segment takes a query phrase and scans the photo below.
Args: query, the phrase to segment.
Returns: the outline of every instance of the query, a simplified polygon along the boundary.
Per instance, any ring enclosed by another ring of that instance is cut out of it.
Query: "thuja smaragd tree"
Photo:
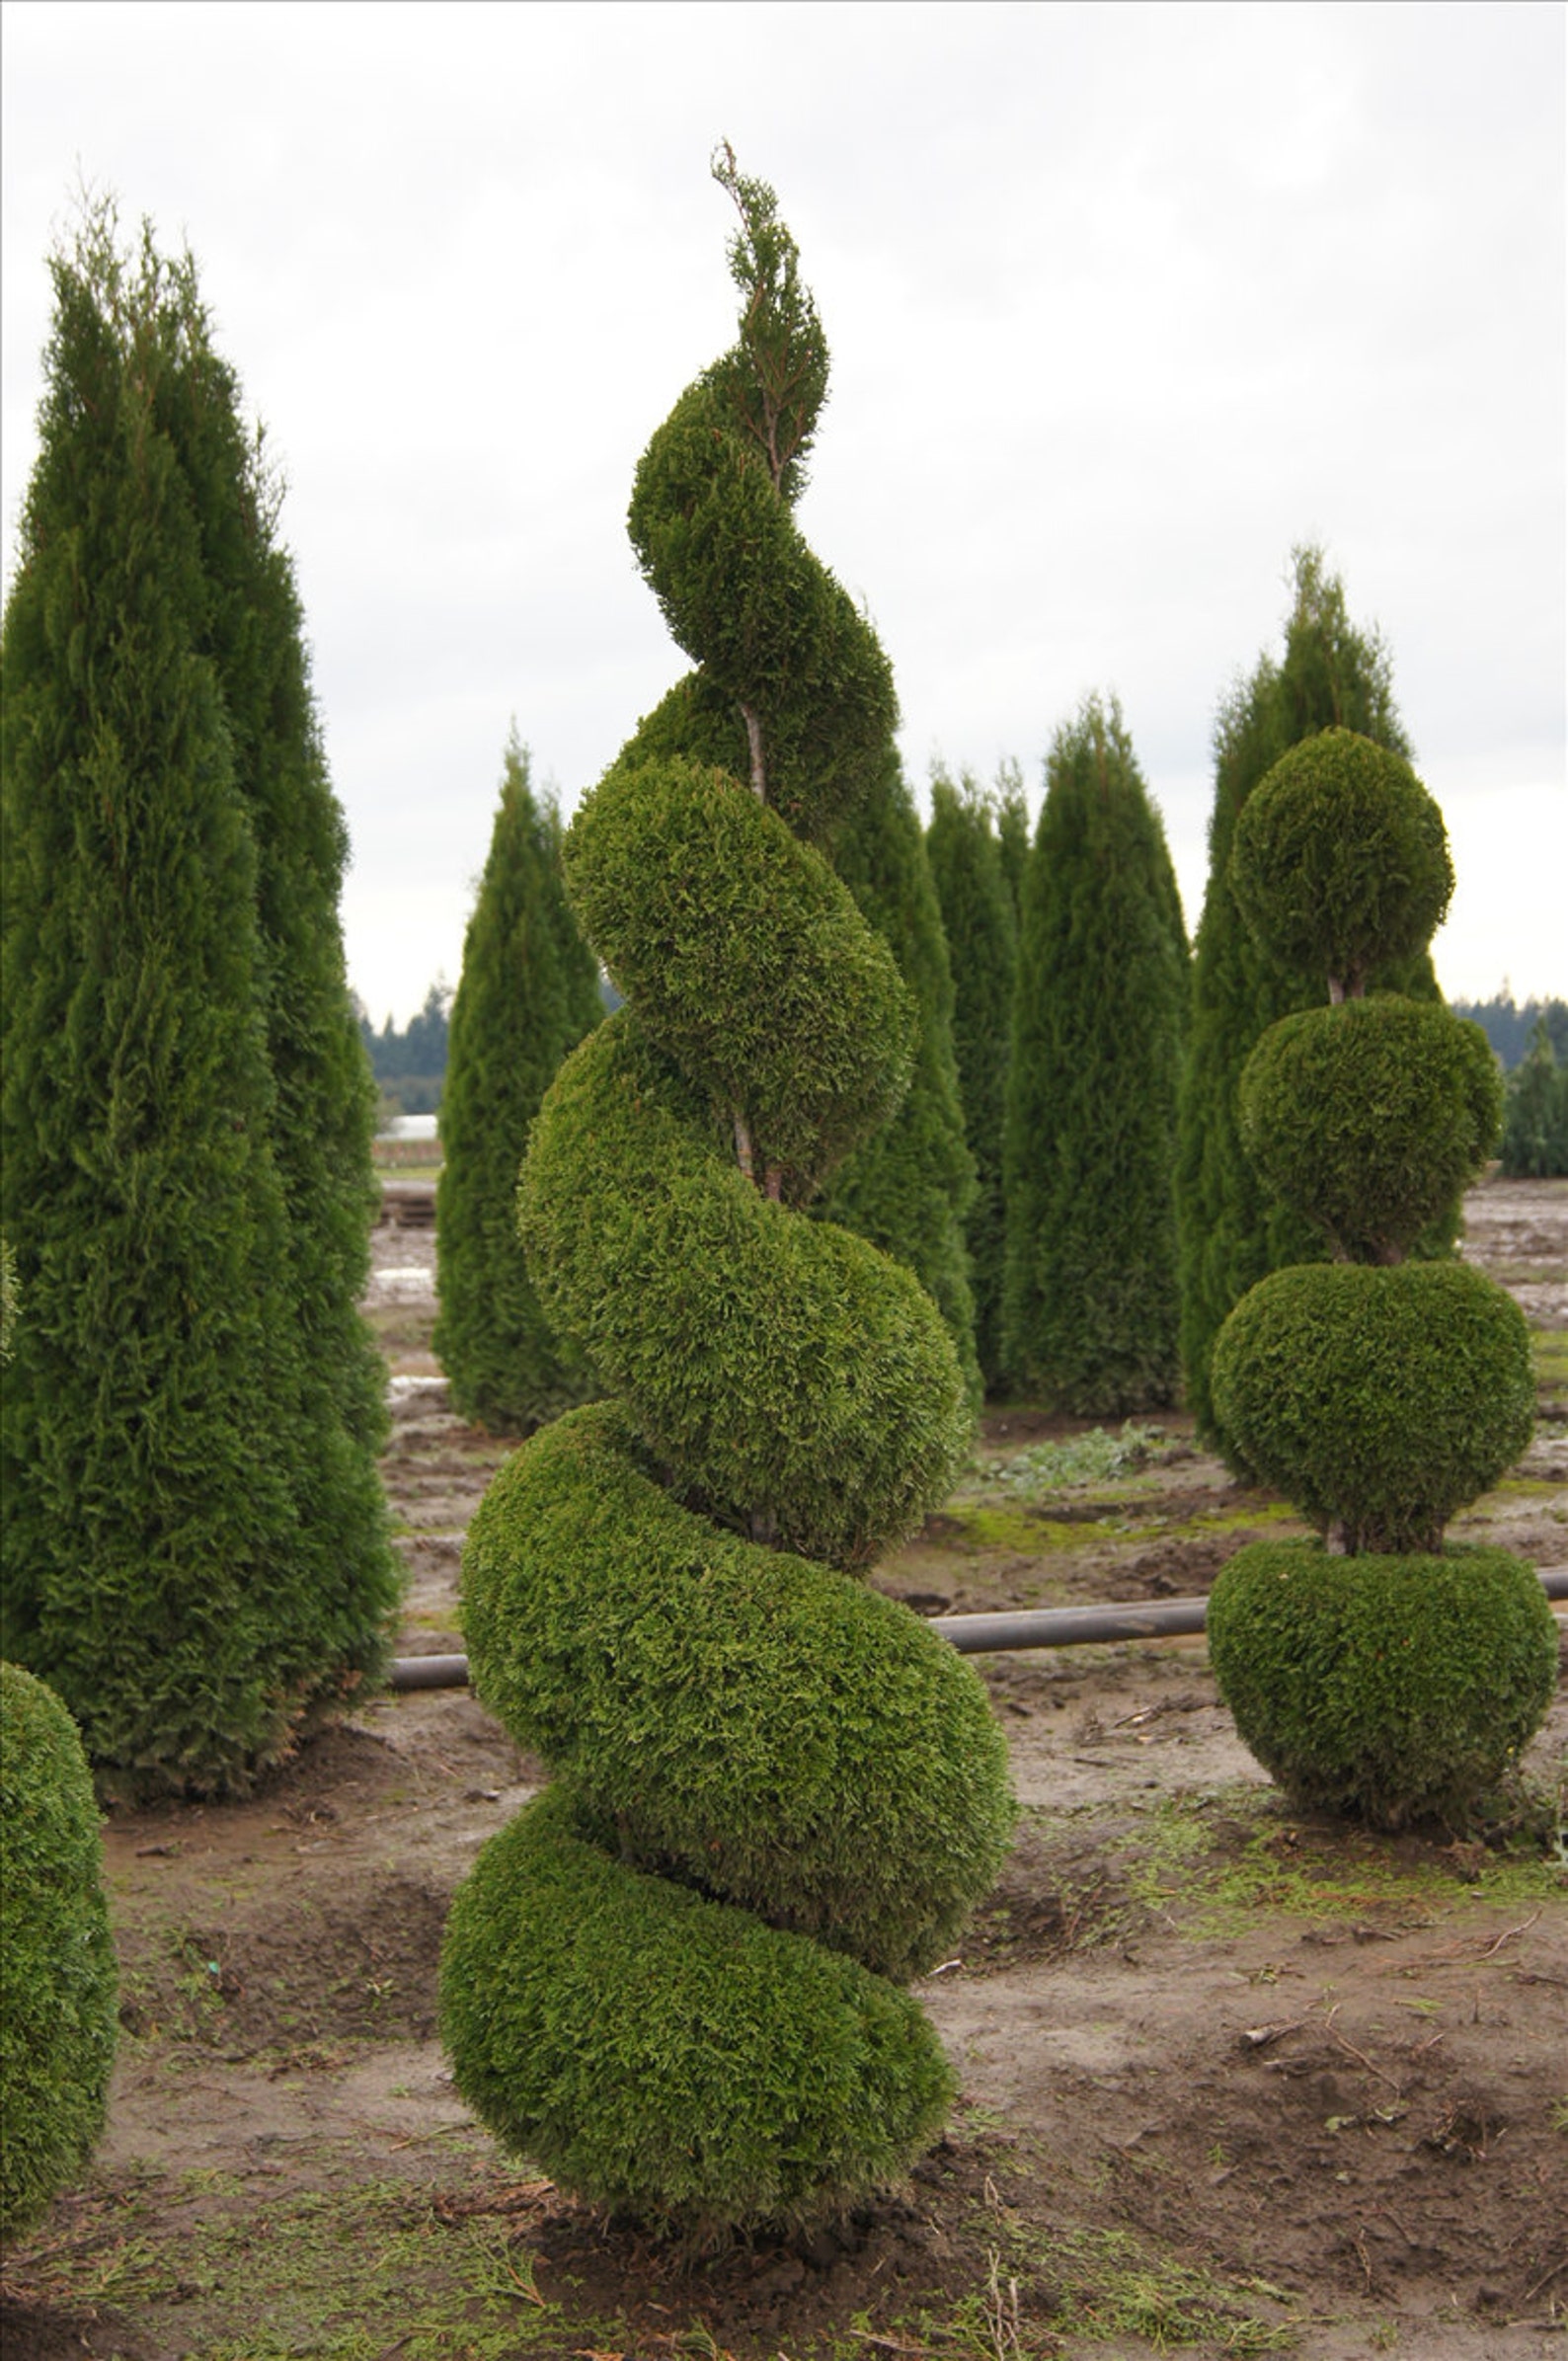
[[[888,944],[914,1001],[916,1030],[911,1079],[894,1116],[847,1155],[824,1187],[820,1209],[825,1217],[851,1228],[912,1270],[940,1309],[955,1343],[971,1400],[978,1409],[981,1390],[967,1225],[976,1193],[976,1167],[967,1130],[955,1050],[955,987],[943,918],[921,828],[891,733],[866,789],[840,817],[823,846],[863,915]]]
[[[191,265],[118,254],[112,214],[96,212],[53,266],[56,303],[38,459],[4,629],[3,1170],[0,1202],[28,1310],[4,1383],[4,1645],[62,1693],[105,1784],[122,1794],[233,1789],[289,1745],[306,1715],[377,1665],[396,1583],[371,1459],[381,1415],[353,1302],[365,1252],[368,1093],[335,943],[341,826],[320,769],[286,561],[277,557],[265,482],[247,472],[230,376],[213,359]]]
[[[1047,764],[1047,792],[1024,884],[1004,1148],[1006,1242],[1002,1315],[1004,1359],[1014,1387],[1078,1415],[1120,1414],[1172,1401],[1178,1377],[1178,1311],[1173,1175],[1176,1097],[1186,1009],[1187,950],[1173,866],[1118,706],[1092,698],[1055,740]]]
[[[439,1122],[443,1160],[437,1188],[436,1262],[439,1310],[432,1343],[450,1381],[453,1404],[464,1416],[494,1431],[527,1433],[594,1389],[583,1356],[547,1319],[527,1272],[516,1226],[515,1188],[529,1128],[563,1059],[602,1016],[596,964],[570,909],[561,869],[560,826],[554,806],[533,796],[528,753],[512,730],[505,753],[501,791],[488,857],[466,932],[461,977],[451,1010],[447,1069]]]
[[[897,964],[820,849],[884,763],[894,708],[888,663],[854,602],[804,545],[791,516],[826,385],[826,345],[771,193],[721,152],[715,172],[741,210],[730,262],[744,300],[739,343],[685,391],[639,464],[629,524],[646,575],[695,669],[642,726],[579,813],[565,845],[570,892],[626,1003],[568,1059],[535,1124],[519,1196],[524,1238],[546,1307],[585,1344],[612,1398],[571,1412],[524,1443],[481,1504],[464,1554],[464,1622],[478,1693],[554,1771],[553,1783],[488,1846],[454,1903],[441,1964],[441,2020],[461,2090],[496,2133],[582,2195],[696,2237],[822,2215],[903,2169],[940,2125],[953,2086],[937,2040],[903,1985],[940,1956],[997,1865],[1010,1822],[1003,1748],[975,1675],[925,1624],[864,1584],[864,1570],[943,1495],[969,1445],[964,1378],[943,1320],[910,1272],[838,1224],[803,1218],[833,1167],[895,1108],[912,1067],[916,1014]]]
[[[1252,1052],[1240,1083],[1241,1132],[1264,1176],[1327,1241],[1335,1258],[1266,1276],[1231,1312],[1215,1344],[1213,1377],[1215,1410],[1252,1466],[1300,1505],[1324,1535],[1319,1541],[1248,1544],[1227,1563],[1212,1595],[1208,1633],[1216,1678],[1248,1746],[1296,1800],[1395,1828],[1427,1813],[1457,1814],[1501,1774],[1541,1721],[1556,1679],[1556,1626],[1531,1567],[1495,1548],[1443,1548],[1446,1521],[1494,1482],[1529,1440],[1534,1394],[1528,1326],[1513,1299],[1473,1266],[1410,1258],[1416,1239],[1491,1152],[1499,1117],[1500,1080],[1483,1033],[1439,1005],[1367,989],[1372,975],[1421,951],[1448,905],[1452,880],[1442,817],[1404,758],[1348,730],[1328,730],[1297,747],[1269,772],[1237,820],[1229,872],[1238,906],[1276,960],[1327,983],[1327,1001],[1275,1023]]]
[[[1233,896],[1228,865],[1237,819],[1258,783],[1290,747],[1330,727],[1348,727],[1403,755],[1410,751],[1394,707],[1389,658],[1377,635],[1350,622],[1342,584],[1326,572],[1321,552],[1307,547],[1294,553],[1294,594],[1281,659],[1266,655],[1222,706],[1215,732],[1215,789],[1209,835],[1210,876],[1194,949],[1191,1011],[1178,1119],[1177,1203],[1181,1296],[1181,1348],[1187,1399],[1203,1438],[1235,1449],[1216,1421],[1209,1376],[1215,1336],[1233,1303],[1267,1271],[1323,1255],[1322,1236],[1279,1198],[1254,1168],[1241,1142],[1236,1093],[1241,1071],[1255,1043],[1274,1021],[1309,1003],[1314,985],[1283,965],[1247,928]],[[1378,981],[1436,998],[1429,961],[1423,956]]]
[[[975,1165],[977,1189],[966,1226],[974,1299],[977,1355],[984,1386],[993,1390],[1002,1379],[1001,1308],[1004,1220],[1002,1139],[1017,949],[1015,907],[1002,866],[994,803],[967,773],[957,784],[940,767],[931,774],[932,817],[926,832],[927,852],[948,945],[954,995],[953,1042],[965,1132]]]

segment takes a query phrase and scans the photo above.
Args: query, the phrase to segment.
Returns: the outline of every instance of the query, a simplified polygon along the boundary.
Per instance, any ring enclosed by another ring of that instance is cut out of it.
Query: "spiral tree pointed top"
[[[454,1905],[442,1969],[442,2023],[463,2092],[501,2137],[586,2196],[700,2238],[828,2213],[905,2167],[940,2123],[951,2086],[934,2032],[900,1984],[937,1959],[995,1871],[1010,1823],[1003,1747],[975,1675],[925,1624],[855,1578],[945,1494],[968,1442],[963,1378],[938,1311],[908,1273],[849,1232],[802,1214],[837,1162],[895,1107],[909,1075],[911,1008],[897,969],[814,842],[864,789],[895,718],[890,669],[867,623],[800,537],[790,513],[826,383],[827,350],[770,189],[741,176],[727,148],[714,167],[742,215],[730,259],[744,300],[738,344],[682,394],[638,466],[629,526],[648,580],[695,669],[646,720],[578,815],[564,850],[573,902],[627,1001],[565,1064],[534,1126],[517,1201],[530,1269],[554,1320],[583,1343],[612,1398],[565,1417],[523,1446],[484,1499],[464,1556],[465,1620],[477,1692],[555,1772],[554,1784],[488,1848]]]

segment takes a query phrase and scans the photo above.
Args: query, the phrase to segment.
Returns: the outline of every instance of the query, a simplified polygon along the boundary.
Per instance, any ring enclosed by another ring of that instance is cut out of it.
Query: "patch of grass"
[[[1122,2230],[1085,2229],[1044,2231],[1005,2217],[987,2223],[993,2243],[986,2283],[956,2303],[946,2323],[921,2315],[924,2336],[991,2360],[1039,2348],[1030,2330],[1043,2325],[1053,2342],[1067,2335],[1102,2344],[1136,2336],[1162,2353],[1201,2346],[1241,2357],[1281,2352],[1294,2344],[1302,2320],[1276,2316],[1293,2301],[1285,2292],[1261,2280],[1228,2281],[1177,2261]]]
[[[1103,1856],[1117,1865],[1132,1904],[1197,1940],[1230,1939],[1248,1930],[1260,1917],[1284,1916],[1315,1922],[1378,1916],[1427,1916],[1439,1905],[1529,1906],[1562,1896],[1564,1871],[1529,1832],[1521,1847],[1493,1852],[1476,1843],[1451,1853],[1435,1844],[1424,1851],[1352,1825],[1310,1824],[1286,1815],[1274,1791],[1239,1782],[1218,1790],[1159,1797],[1132,1806],[1079,1807],[1071,1816],[1073,1849],[1082,1850],[1084,1811],[1113,1820],[1102,1843]],[[1023,1815],[1032,1830],[1049,1845],[1056,1815],[1036,1807]]]
[[[127,2236],[113,2203],[80,2211],[77,2232],[34,2247],[18,2265],[29,2289],[50,2305],[134,2304],[145,2316],[177,2304],[179,2344],[208,2361],[368,2361],[394,2348],[407,2361],[508,2361],[527,2352],[628,2347],[622,2324],[563,2316],[563,2303],[537,2279],[538,2259],[510,2190],[497,2188],[491,2206],[469,2195],[444,2203],[398,2182],[374,2181],[260,2203],[242,2187],[194,2190],[184,2174],[163,2196],[204,2197],[208,2207],[200,2222],[173,2218],[167,2202]],[[144,2188],[135,2211],[148,2214]]]

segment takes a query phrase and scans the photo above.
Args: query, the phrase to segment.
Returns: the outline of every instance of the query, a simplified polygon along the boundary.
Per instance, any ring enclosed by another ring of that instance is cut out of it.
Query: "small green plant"
[[[1158,1426],[1128,1420],[1113,1434],[1098,1426],[1084,1435],[1058,1442],[1044,1441],[982,1470],[986,1488],[1039,1499],[1055,1491],[1118,1481],[1164,1461],[1184,1447]]]

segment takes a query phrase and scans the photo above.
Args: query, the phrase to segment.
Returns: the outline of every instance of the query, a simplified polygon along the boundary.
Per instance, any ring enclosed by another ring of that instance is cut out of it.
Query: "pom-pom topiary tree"
[[[19,1666],[0,1664],[0,1887],[5,1907],[0,1922],[0,2239],[20,2236],[39,2220],[57,2191],[80,2173],[101,2134],[117,2035],[117,1974],[102,1881],[98,1810],[77,1725],[54,1692]]]
[[[1452,879],[1441,815],[1401,755],[1339,728],[1302,743],[1276,764],[1238,816],[1231,858],[1231,890],[1269,954],[1327,979],[1328,1003],[1278,1022],[1256,1047],[1240,1081],[1242,1132],[1271,1184],[1328,1240],[1335,1260],[1276,1271],[1243,1297],[1218,1334],[1213,1364],[1215,1409],[1251,1465],[1299,1503],[1325,1535],[1319,1542],[1250,1544],[1229,1561],[1212,1595],[1208,1625],[1215,1673],[1248,1747],[1297,1801],[1395,1828],[1425,1814],[1455,1814],[1499,1776],[1541,1720],[1555,1680],[1556,1627],[1531,1568],[1496,1549],[1444,1549],[1446,1520],[1493,1483],[1529,1443],[1534,1392],[1527,1323],[1507,1293],[1463,1263],[1407,1260],[1416,1240],[1489,1154],[1499,1122],[1499,1079],[1483,1035],[1436,1004],[1364,992],[1372,969],[1419,953],[1446,909]]]
[[[823,2214],[902,2170],[940,2125],[951,2084],[934,2032],[901,1983],[936,1960],[996,1868],[1010,1823],[1003,1747],[975,1675],[932,1631],[857,1578],[945,1492],[968,1442],[964,1380],[944,1322],[910,1273],[850,1232],[803,1214],[832,1169],[896,1105],[911,1066],[912,1009],[895,963],[818,848],[883,759],[894,711],[887,665],[856,605],[809,553],[790,516],[826,378],[825,348],[770,190],[739,176],[726,150],[715,170],[742,212],[731,264],[745,299],[740,343],[684,394],[641,461],[630,519],[635,545],[674,631],[700,665],[646,721],[579,815],[565,847],[572,898],[627,1003],[567,1060],[533,1130],[518,1202],[530,1263],[551,1315],[582,1340],[614,1398],[571,1412],[521,1447],[480,1507],[464,1558],[465,1626],[478,1694],[554,1770],[554,1783],[489,1846],[455,1902],[442,1960],[442,2022],[461,2089],[498,2135],[585,2196],[697,2238]]]

